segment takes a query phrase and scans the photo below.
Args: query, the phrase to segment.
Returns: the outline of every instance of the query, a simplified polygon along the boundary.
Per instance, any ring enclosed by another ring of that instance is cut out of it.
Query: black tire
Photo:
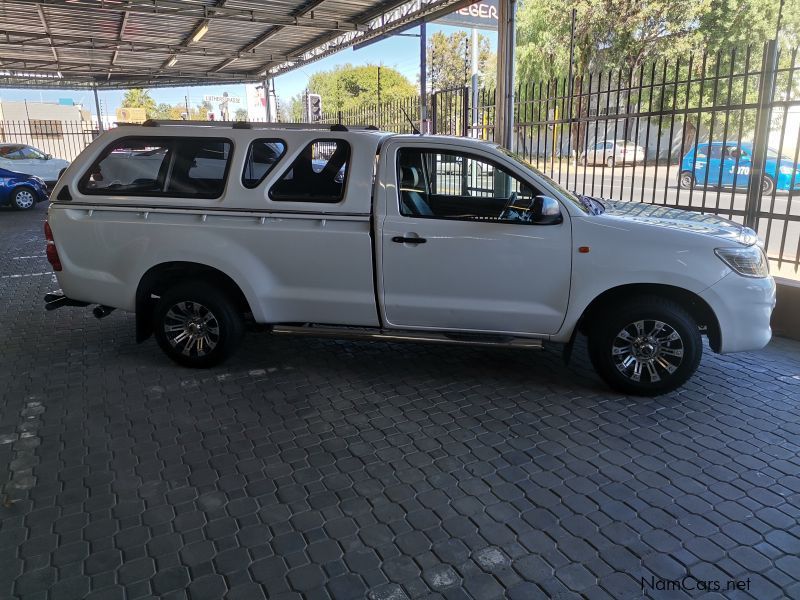
[[[178,284],[163,294],[156,304],[154,316],[154,326],[155,336],[160,347],[173,361],[184,366],[196,368],[208,368],[221,363],[233,354],[239,345],[244,329],[242,315],[235,303],[226,293],[204,282],[191,281]]]
[[[702,342],[698,325],[687,311],[674,301],[654,296],[642,296],[617,305],[609,306],[607,311],[594,315],[596,322],[590,329],[588,335],[588,350],[591,361],[597,373],[612,388],[626,394],[642,396],[653,396],[669,392],[683,385],[696,371],[702,355]],[[631,341],[620,336],[626,331]],[[637,368],[641,376],[636,379]],[[642,323],[641,329],[637,328],[637,323]],[[664,366],[664,361],[669,365],[669,369]],[[658,322],[664,325],[659,329]],[[654,370],[657,377],[651,376]]]
[[[679,187],[683,189],[690,189],[694,187],[695,183],[694,177],[692,173],[688,171],[684,171],[680,173],[679,180]]]
[[[27,187],[19,187],[13,194],[11,204],[17,210],[32,210],[37,204],[36,193],[31,189]]]
[[[762,183],[761,188],[762,195],[771,195],[775,189],[775,185],[774,180],[770,177],[765,175],[762,179]]]

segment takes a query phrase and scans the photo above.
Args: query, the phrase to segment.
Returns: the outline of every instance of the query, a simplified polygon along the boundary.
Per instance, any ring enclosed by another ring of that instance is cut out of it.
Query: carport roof
[[[198,85],[258,81],[296,68],[339,50],[422,19],[430,20],[476,0],[275,0],[65,0],[0,0],[0,87],[88,87],[113,88]]]

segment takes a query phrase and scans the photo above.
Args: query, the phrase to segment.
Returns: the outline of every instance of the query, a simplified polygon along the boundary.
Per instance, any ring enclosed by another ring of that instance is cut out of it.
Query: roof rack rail
[[[283,129],[302,130],[347,131],[358,130],[377,131],[380,129],[374,125],[352,125],[307,123],[280,123],[233,121],[200,121],[178,120],[160,120],[148,119],[140,125],[144,127],[181,126],[192,126],[239,129]]]

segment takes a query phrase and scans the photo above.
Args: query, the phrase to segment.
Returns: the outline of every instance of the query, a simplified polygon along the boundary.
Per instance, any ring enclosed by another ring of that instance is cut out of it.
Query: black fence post
[[[770,40],[765,45],[756,116],[756,125],[753,142],[753,153],[747,190],[744,225],[756,230],[758,222],[758,216],[762,195],[762,181],[764,174],[766,155],[770,131],[771,104],[773,100],[778,58],[778,45],[777,40]]]
[[[432,122],[431,133],[434,134],[438,133],[437,124],[438,119],[437,114],[437,100],[438,92],[434,92],[430,94],[431,102],[431,114]]]
[[[469,137],[470,121],[469,98],[470,88],[465,86],[462,90],[462,113],[461,136],[465,137]]]

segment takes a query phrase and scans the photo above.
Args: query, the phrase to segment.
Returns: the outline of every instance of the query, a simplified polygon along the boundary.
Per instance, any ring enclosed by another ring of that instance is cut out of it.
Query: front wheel
[[[14,194],[12,198],[13,207],[19,210],[29,210],[33,208],[37,202],[33,192],[27,188],[19,188]]]
[[[771,195],[775,187],[774,180],[770,177],[765,175],[762,179],[761,190],[763,195]]]
[[[615,160],[613,156],[609,156],[606,160],[606,166],[609,168],[613,168],[615,163]]]
[[[232,355],[238,346],[243,332],[243,323],[241,314],[228,296],[218,289],[202,282],[186,282],[169,290],[157,301],[154,317],[155,336],[161,349],[176,363],[189,367],[206,368],[219,364]]]
[[[679,184],[680,188],[685,189],[690,189],[694,187],[694,178],[691,172],[685,171],[680,174],[679,180]]]
[[[670,300],[647,295],[608,309],[608,313],[596,315],[597,322],[589,331],[588,348],[591,361],[596,371],[610,387],[627,394],[645,396],[653,396],[669,392],[683,385],[696,371],[702,355],[702,342],[698,326],[690,314],[678,304]]]

